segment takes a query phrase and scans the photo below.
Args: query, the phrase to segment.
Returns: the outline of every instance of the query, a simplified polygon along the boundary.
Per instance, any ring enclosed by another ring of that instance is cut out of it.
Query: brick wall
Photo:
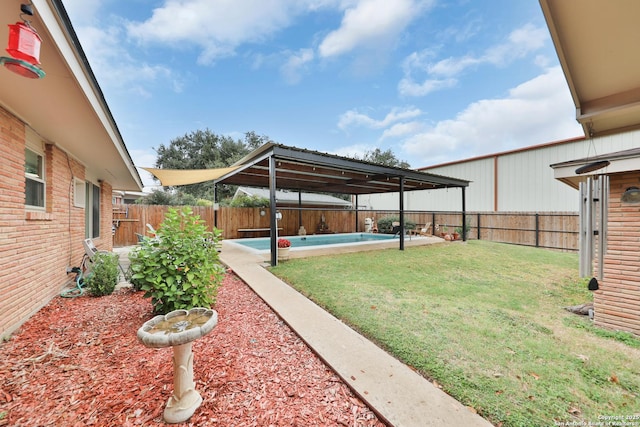
[[[59,294],[71,277],[66,274],[67,266],[78,265],[84,251],[82,243],[85,233],[85,209],[74,207],[71,198],[73,193],[72,176],[84,179],[85,167],[54,145],[45,144],[46,188],[46,212],[34,212],[25,210],[25,151],[27,130],[25,124],[0,107],[0,257],[3,276],[0,285],[0,337],[7,337],[34,313]],[[110,250],[112,246],[111,227],[111,186],[104,182],[101,186],[102,197],[100,238],[93,240],[100,249]]]
[[[594,296],[595,321],[597,325],[640,334],[640,204],[621,203],[621,194],[629,187],[633,186],[640,187],[640,172],[610,175],[610,194],[608,212],[608,228],[607,251],[604,258],[604,273],[599,289]]]

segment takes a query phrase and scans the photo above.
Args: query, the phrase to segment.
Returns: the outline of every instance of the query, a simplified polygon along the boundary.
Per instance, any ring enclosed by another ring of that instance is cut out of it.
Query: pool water
[[[330,245],[337,244],[343,244],[390,240],[394,239],[394,235],[388,234],[356,233],[343,233],[339,234],[314,235],[304,236],[281,236],[281,238],[285,238],[290,241],[292,248]],[[232,241],[257,250],[270,250],[270,237],[262,238],[236,239]]]

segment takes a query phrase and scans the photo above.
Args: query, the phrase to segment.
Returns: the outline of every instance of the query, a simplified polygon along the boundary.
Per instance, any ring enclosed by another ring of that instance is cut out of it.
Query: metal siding
[[[532,212],[555,211],[577,211],[578,196],[577,191],[554,179],[552,169],[548,166],[555,161],[555,147],[546,147],[548,148],[521,152],[499,157],[499,179],[498,190],[499,198],[498,211],[523,211]]]
[[[478,161],[446,166],[429,172],[440,175],[449,176],[471,181],[466,191],[466,209],[472,211],[480,211],[491,210],[493,205],[493,159],[483,159]],[[405,200],[405,210],[414,210],[460,211],[462,197],[460,188],[433,190],[411,192],[407,193]]]
[[[381,210],[391,209],[398,209],[398,197],[397,193],[381,193],[383,194],[360,195],[358,197],[358,204],[361,206],[367,206],[363,209]]]
[[[494,191],[494,157],[498,156],[498,211],[546,212],[559,212],[578,211],[579,203],[578,191],[555,179],[550,164],[579,159],[640,147],[640,129],[630,132],[550,145],[511,153],[500,154],[490,157],[465,161],[440,167],[429,168],[427,172],[471,181],[466,193],[468,211],[493,211]],[[423,191],[408,193],[405,200],[405,209],[410,210],[426,210],[457,211],[461,209],[460,189],[450,190]],[[397,193],[393,195],[371,195],[370,199],[374,209],[398,209]]]

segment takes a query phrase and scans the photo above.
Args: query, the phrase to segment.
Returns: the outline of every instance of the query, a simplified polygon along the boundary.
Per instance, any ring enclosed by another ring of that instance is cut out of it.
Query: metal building
[[[420,168],[418,170],[445,176],[454,176],[471,182],[466,190],[466,210],[473,212],[575,212],[579,210],[580,200],[578,191],[556,180],[550,165],[579,158],[590,158],[601,154],[640,147],[640,129],[622,134],[599,136],[591,138],[579,138],[548,143]],[[405,194],[405,210],[442,211],[459,211],[460,189],[453,188],[445,191],[420,191]],[[379,210],[390,209],[397,209],[398,201],[397,194],[388,193],[365,196],[360,196],[359,203],[367,208]]]

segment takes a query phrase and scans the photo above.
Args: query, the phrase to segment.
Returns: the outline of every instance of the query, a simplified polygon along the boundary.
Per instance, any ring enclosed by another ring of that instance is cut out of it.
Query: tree
[[[368,162],[375,163],[387,166],[405,168],[410,168],[409,163],[399,160],[393,153],[390,149],[383,152],[379,148],[374,149],[376,150],[366,152],[361,159]]]
[[[193,206],[199,203],[193,195],[178,191],[171,190],[167,191],[159,190],[156,189],[146,196],[136,200],[136,204],[149,205],[160,205],[173,206],[188,205]]]
[[[155,150],[158,155],[154,167],[168,169],[208,169],[226,167],[236,162],[253,150],[264,144],[272,141],[266,136],[259,136],[253,131],[245,133],[244,140],[235,140],[231,137],[216,135],[208,129],[192,132],[171,140],[168,146],[162,144]],[[214,200],[214,185],[212,181],[207,182],[182,186],[174,190],[178,192],[188,194],[197,199],[205,199]],[[221,185],[218,189],[218,199],[231,196],[236,187]]]

